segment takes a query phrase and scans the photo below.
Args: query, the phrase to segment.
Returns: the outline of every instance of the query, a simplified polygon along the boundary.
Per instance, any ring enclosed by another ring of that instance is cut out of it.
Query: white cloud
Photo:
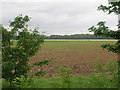
[[[79,33],[83,32],[84,33],[89,31],[87,29],[93,25],[96,25],[98,21],[107,21],[107,25],[111,27],[113,29],[117,28],[116,27],[115,25],[117,24],[117,16],[113,15],[115,14],[109,15],[108,15],[104,13],[101,11],[97,11],[97,7],[102,4],[107,5],[107,0],[89,0],[91,1],[85,0],[73,0],[75,1],[71,0],[69,2],[66,0],[65,0],[66,2],[58,0],[54,1],[55,0],[50,0],[49,2],[46,0],[46,2],[31,2],[37,0],[33,0],[30,2],[2,2],[2,8],[3,24],[7,26],[8,26],[8,21],[13,19],[13,18],[19,14],[28,15],[33,18],[31,20],[31,21],[29,24],[29,26],[33,28],[34,27],[38,25],[40,25],[40,30],[46,32],[46,34],[64,34]],[[52,2],[53,1],[55,2]]]
[[[10,1],[6,0],[1,0],[1,2],[104,2],[104,0],[90,0],[92,1],[84,0],[8,0]]]

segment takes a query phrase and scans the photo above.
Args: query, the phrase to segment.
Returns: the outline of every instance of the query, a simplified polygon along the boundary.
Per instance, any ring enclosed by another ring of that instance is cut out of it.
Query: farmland
[[[117,55],[102,48],[100,46],[104,44],[114,44],[117,42],[115,41],[110,41],[104,40],[106,41],[98,40],[45,40],[45,41],[42,45],[40,50],[39,51],[35,56],[31,57],[29,63],[32,64],[46,59],[50,61],[48,65],[44,65],[40,67],[35,67],[31,68],[29,74],[34,73],[40,70],[41,69],[42,69],[47,73],[43,76],[46,77],[51,77],[58,76],[60,68],[71,68],[73,71],[72,75],[75,76],[83,75],[87,75],[95,71],[96,70],[91,67],[98,61],[100,62],[98,63],[104,64],[110,61],[114,61],[117,60]]]
[[[23,87],[26,88],[117,88],[117,82],[116,73],[118,69],[116,68],[118,68],[116,60],[118,59],[117,55],[111,52],[109,52],[105,49],[101,48],[100,46],[104,44],[114,44],[117,42],[114,40],[68,40],[45,40],[45,42],[41,45],[41,49],[33,56],[29,58],[31,60],[28,62],[30,65],[30,66],[34,64],[35,63],[46,60],[50,61],[49,62],[49,63],[45,65],[36,67],[36,66],[30,68],[30,69],[28,72],[30,78],[26,79],[24,78],[22,78],[20,79],[26,82],[22,82]],[[32,75],[41,70],[45,71],[45,75],[41,76],[42,75],[35,77],[37,76],[32,76]],[[3,88],[9,88],[9,82],[5,80],[3,80],[2,85]],[[13,43],[15,44],[18,42],[14,40],[13,39]]]

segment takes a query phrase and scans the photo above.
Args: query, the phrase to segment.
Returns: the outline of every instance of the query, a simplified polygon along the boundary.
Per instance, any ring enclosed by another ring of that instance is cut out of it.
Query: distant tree
[[[109,51],[111,51],[117,54],[118,54],[118,75],[117,73],[119,82],[120,85],[120,78],[119,80],[120,76],[120,20],[118,20],[118,24],[117,27],[118,25],[118,30],[112,31],[114,30],[109,29],[106,25],[105,27],[105,23],[106,22],[102,21],[97,24],[97,27],[93,26],[90,28],[88,29],[92,32],[94,32],[94,35],[98,36],[111,37],[118,40],[116,44],[115,45],[105,44],[107,45],[103,45],[101,46]],[[109,14],[113,13],[119,16],[120,16],[120,0],[115,1],[117,0],[112,0],[110,1],[108,6],[104,6],[102,5],[98,7],[98,10],[101,10],[108,13]]]
[[[96,37],[95,35],[91,34],[74,34],[72,35],[56,35],[44,36],[46,40],[47,39],[114,39],[109,37],[104,37],[100,36]]]
[[[31,21],[30,20],[30,17],[26,16],[28,15],[24,16],[21,15],[16,17],[15,18],[13,21],[10,21],[10,25],[9,26],[11,30],[9,31],[6,29],[1,25],[0,26],[0,30],[2,30],[2,67],[3,65],[2,70],[2,77],[10,82],[10,86],[13,87],[14,87],[13,83],[12,82],[15,77],[20,77],[22,75],[26,77],[27,76],[27,72],[29,69],[28,65],[29,57],[30,57],[36,54],[36,53],[39,49],[41,45],[41,44],[44,40],[43,41],[43,37],[40,36],[38,30],[38,28],[33,29],[35,30],[30,30],[28,27],[27,22]],[[17,39],[16,41],[12,39],[15,37],[18,37],[15,39]]]

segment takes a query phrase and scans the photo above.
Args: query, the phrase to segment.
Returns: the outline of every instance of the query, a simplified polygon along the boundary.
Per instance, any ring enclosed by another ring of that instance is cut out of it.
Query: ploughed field
[[[49,77],[58,76],[59,74],[60,68],[64,68],[63,67],[67,68],[71,68],[73,71],[73,75],[88,75],[90,73],[95,72],[95,70],[92,66],[99,60],[101,64],[104,64],[109,61],[116,60],[117,60],[117,55],[102,48],[101,49],[101,45],[106,44],[115,44],[116,41],[107,41],[98,40],[94,41],[90,40],[45,40],[45,41],[42,45],[41,49],[39,51],[35,56],[31,57],[29,63],[31,64],[47,59],[45,60],[50,60],[49,64],[37,67],[32,67],[30,71],[32,74],[42,69],[47,73],[43,76],[45,77]]]

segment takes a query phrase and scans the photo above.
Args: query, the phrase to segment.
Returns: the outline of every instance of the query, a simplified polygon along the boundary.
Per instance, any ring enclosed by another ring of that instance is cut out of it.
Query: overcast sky
[[[117,29],[116,24],[117,26],[117,22],[118,16],[113,14],[109,15],[101,11],[97,11],[97,7],[102,4],[105,5],[107,5],[107,0],[78,0],[80,1],[75,0],[71,0],[67,1],[63,0],[53,0],[48,2],[48,1],[39,1],[33,2],[36,0],[32,0],[25,2],[21,1],[7,2],[2,2],[2,8],[0,4],[0,6],[1,9],[0,13],[2,13],[2,24],[8,27],[9,23],[9,20],[13,20],[15,16],[18,16],[19,14],[31,16],[31,20],[29,24],[29,27],[32,28],[36,27],[38,24],[40,28],[40,32],[44,32],[47,34],[45,35],[58,34],[63,34],[61,35],[70,34],[89,33],[88,28],[92,26],[97,24],[97,22],[102,21],[106,21],[106,24],[112,29]]]

